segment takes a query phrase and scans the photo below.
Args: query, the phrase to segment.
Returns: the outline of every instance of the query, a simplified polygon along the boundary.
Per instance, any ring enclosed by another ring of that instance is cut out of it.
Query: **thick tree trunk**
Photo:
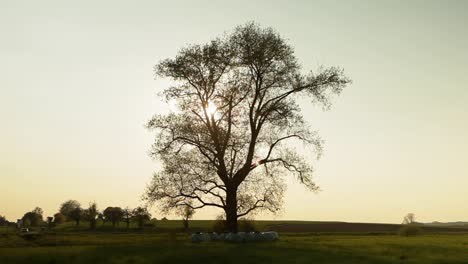
[[[228,186],[226,196],[226,210],[225,208],[226,216],[226,222],[228,231],[236,233],[238,229],[237,228],[237,188],[229,188]]]

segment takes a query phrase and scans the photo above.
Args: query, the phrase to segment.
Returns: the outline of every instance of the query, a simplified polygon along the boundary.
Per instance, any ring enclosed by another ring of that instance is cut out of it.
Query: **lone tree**
[[[195,213],[195,211],[191,205],[186,205],[181,207],[180,207],[176,213],[180,216],[182,217],[183,226],[186,231],[189,227],[189,221],[193,216]]]
[[[414,213],[408,213],[404,218],[402,224],[407,225],[408,225],[416,223],[416,217]]]
[[[318,158],[321,151],[321,141],[315,132],[311,131],[303,118],[297,99],[304,98],[321,105],[326,109],[331,105],[330,96],[339,93],[350,81],[343,73],[342,69],[336,67],[324,68],[304,75],[291,47],[273,28],[261,28],[253,22],[238,27],[231,33],[203,45],[192,45],[182,49],[174,59],[166,59],[155,66],[156,76],[172,79],[174,85],[164,90],[163,94],[168,102],[178,105],[178,111],[163,115],[155,115],[146,126],[155,132],[156,136],[151,155],[162,162],[163,169],[155,174],[146,192],[146,199],[151,203],[158,201],[163,211],[172,211],[187,205],[194,209],[212,206],[225,210],[228,231],[237,232],[237,218],[263,210],[275,213],[281,208],[284,189],[284,174],[294,175],[310,190],[317,191],[318,187],[312,180],[312,167],[299,152],[297,141],[313,147]]]

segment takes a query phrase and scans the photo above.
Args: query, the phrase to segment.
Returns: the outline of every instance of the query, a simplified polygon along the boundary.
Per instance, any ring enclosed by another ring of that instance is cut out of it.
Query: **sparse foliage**
[[[163,169],[155,174],[145,196],[149,202],[158,202],[163,212],[176,210],[180,207],[189,206],[194,209],[210,206],[225,210],[229,231],[237,231],[237,218],[265,210],[274,213],[280,210],[285,187],[283,175],[293,175],[310,190],[315,191],[319,189],[312,179],[312,167],[298,150],[299,143],[305,144],[305,149],[313,149],[319,158],[321,151],[321,140],[315,132],[311,131],[303,118],[297,99],[303,98],[327,108],[331,105],[330,96],[339,93],[350,81],[343,73],[342,69],[336,67],[322,68],[304,75],[291,47],[277,32],[270,28],[262,28],[253,23],[237,27],[230,35],[214,40],[204,45],[192,45],[181,50],[175,58],[162,61],[154,68],[157,76],[172,79],[176,84],[164,90],[166,100],[177,104],[179,111],[164,115],[155,115],[146,126],[157,133],[151,155],[163,162]]]

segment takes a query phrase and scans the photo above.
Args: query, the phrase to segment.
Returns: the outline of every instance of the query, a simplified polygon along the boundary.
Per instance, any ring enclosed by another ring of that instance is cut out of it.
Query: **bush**
[[[60,213],[56,213],[54,216],[53,223],[57,225],[66,222],[66,218],[65,215],[64,215]]]
[[[217,233],[222,233],[227,231],[227,225],[226,221],[222,215],[217,217],[213,224],[212,230]]]
[[[409,224],[401,227],[398,233],[399,233],[400,236],[407,236],[405,237],[411,236],[415,236],[420,235],[423,233],[421,228],[418,226],[413,224]]]
[[[257,229],[254,220],[250,219],[240,219],[238,222],[238,227],[239,231],[248,232],[252,232],[257,231]]]

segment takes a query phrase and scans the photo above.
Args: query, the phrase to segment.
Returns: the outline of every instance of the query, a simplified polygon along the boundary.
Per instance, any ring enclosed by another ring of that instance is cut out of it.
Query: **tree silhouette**
[[[41,208],[37,207],[31,211],[24,214],[22,218],[23,222],[28,224],[23,224],[26,226],[30,225],[31,226],[36,227],[34,226],[39,226],[43,221],[43,215],[42,217],[43,211]]]
[[[125,207],[127,208],[123,209],[123,214],[124,212],[123,218],[126,224],[126,228],[129,229],[132,216],[132,211],[129,207]]]
[[[135,220],[136,220],[137,224],[140,229],[143,228],[144,224],[151,219],[151,215],[148,211],[147,208],[141,207],[137,207],[132,211],[132,215]]]
[[[89,208],[84,210],[83,211],[83,215],[85,220],[89,221],[90,227],[92,230],[96,229],[97,219],[99,213],[96,202],[94,202],[89,204]]]
[[[297,99],[303,98],[322,105],[326,110],[331,104],[330,95],[339,93],[350,81],[343,73],[342,69],[336,67],[320,68],[317,72],[304,75],[290,45],[272,28],[262,28],[252,22],[235,29],[232,33],[203,45],[192,45],[182,49],[174,59],[166,59],[155,66],[156,76],[171,78],[175,85],[165,89],[163,93],[167,101],[176,103],[180,111],[154,116],[146,126],[157,133],[151,155],[162,162],[163,169],[155,174],[146,192],[146,199],[151,203],[158,201],[163,211],[171,211],[184,206],[189,206],[193,209],[213,206],[224,210],[229,231],[237,232],[237,218],[263,210],[276,212],[281,208],[284,189],[284,175],[293,174],[312,191],[319,189],[312,179],[312,167],[297,150],[295,141],[314,147],[317,155],[321,153],[321,141],[317,134],[311,131],[303,118]]]
[[[7,225],[8,225],[8,222],[6,218],[4,217],[6,216],[1,216],[0,214],[0,226]]]
[[[53,222],[53,220],[54,218],[50,216],[48,217],[47,218],[47,225],[49,229],[52,228]]]
[[[416,222],[416,217],[414,213],[408,213],[404,218],[402,224],[403,224],[407,225],[412,224]]]
[[[76,226],[79,226],[80,222],[84,215],[83,213],[84,213],[83,209],[80,207],[76,207],[78,208],[73,209],[70,213],[68,217],[72,220],[75,221]]]
[[[66,217],[61,213],[58,213],[54,214],[54,224],[61,224],[65,222],[66,221]]]
[[[43,212],[42,208],[38,207],[35,207],[32,211],[32,212],[38,214],[39,216],[40,214],[42,218],[43,215]]]
[[[68,200],[61,204],[61,205],[59,209],[59,212],[67,218],[67,220],[72,220],[72,219],[71,215],[74,210],[78,208],[81,209],[81,205],[78,201],[74,200]]]
[[[193,216],[195,214],[195,210],[192,207],[194,206],[186,205],[185,206],[179,207],[177,213],[178,215],[182,217],[183,225],[184,229],[186,229],[186,231],[189,227],[189,221]]]
[[[121,222],[124,216],[124,211],[119,207],[107,207],[103,212],[104,218],[105,216],[106,221],[108,220],[112,222],[113,227],[115,227],[116,223]]]

